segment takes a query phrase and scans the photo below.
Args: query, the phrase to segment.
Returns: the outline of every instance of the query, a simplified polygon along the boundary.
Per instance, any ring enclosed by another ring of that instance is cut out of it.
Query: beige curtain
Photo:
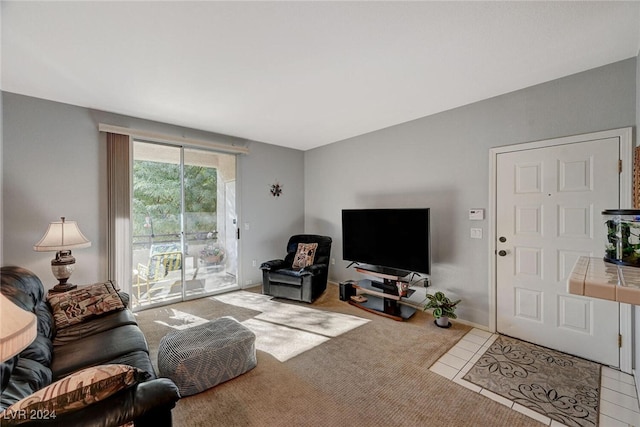
[[[109,278],[117,283],[121,289],[129,293],[131,292],[132,267],[131,262],[131,225],[130,221],[131,213],[131,179],[130,181],[132,143],[129,135],[106,133],[107,141],[108,209],[108,264]]]

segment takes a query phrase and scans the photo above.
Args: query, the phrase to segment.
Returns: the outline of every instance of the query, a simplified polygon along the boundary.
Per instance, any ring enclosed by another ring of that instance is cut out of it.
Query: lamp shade
[[[7,360],[18,354],[25,348],[35,339],[37,332],[37,319],[35,315],[18,307],[2,294],[0,294],[0,362]]]
[[[58,251],[79,248],[83,248],[91,246],[91,242],[83,235],[75,221],[66,221],[63,216],[60,221],[51,222],[47,230],[42,238],[34,247],[34,251]]]

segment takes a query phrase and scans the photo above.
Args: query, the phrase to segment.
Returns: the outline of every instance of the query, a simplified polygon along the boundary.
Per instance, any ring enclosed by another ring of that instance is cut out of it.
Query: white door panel
[[[496,248],[503,255],[496,257],[497,332],[613,366],[619,366],[618,334],[619,330],[619,305],[614,302],[571,295],[566,292],[566,280],[578,256],[592,256],[603,253],[606,232],[601,220],[601,210],[619,207],[619,176],[618,172],[619,138],[608,138],[497,154],[496,175]]]

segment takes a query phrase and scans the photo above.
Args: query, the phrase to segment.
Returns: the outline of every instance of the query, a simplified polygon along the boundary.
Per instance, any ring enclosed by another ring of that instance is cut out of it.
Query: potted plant
[[[224,250],[220,247],[211,245],[206,247],[200,251],[200,259],[204,265],[217,265],[221,264],[224,260],[224,254],[225,256]]]
[[[442,292],[439,291],[432,295],[427,293],[428,303],[424,306],[424,310],[433,309],[432,314],[435,318],[435,322],[437,326],[446,328],[450,326],[449,318],[456,320],[457,316],[455,313],[456,306],[462,301],[460,299],[452,301]]]

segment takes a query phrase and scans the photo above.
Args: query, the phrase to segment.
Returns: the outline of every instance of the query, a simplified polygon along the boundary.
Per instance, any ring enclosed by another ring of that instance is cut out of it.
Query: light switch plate
[[[476,239],[482,239],[483,233],[483,229],[481,228],[471,228],[470,231],[470,237]]]

